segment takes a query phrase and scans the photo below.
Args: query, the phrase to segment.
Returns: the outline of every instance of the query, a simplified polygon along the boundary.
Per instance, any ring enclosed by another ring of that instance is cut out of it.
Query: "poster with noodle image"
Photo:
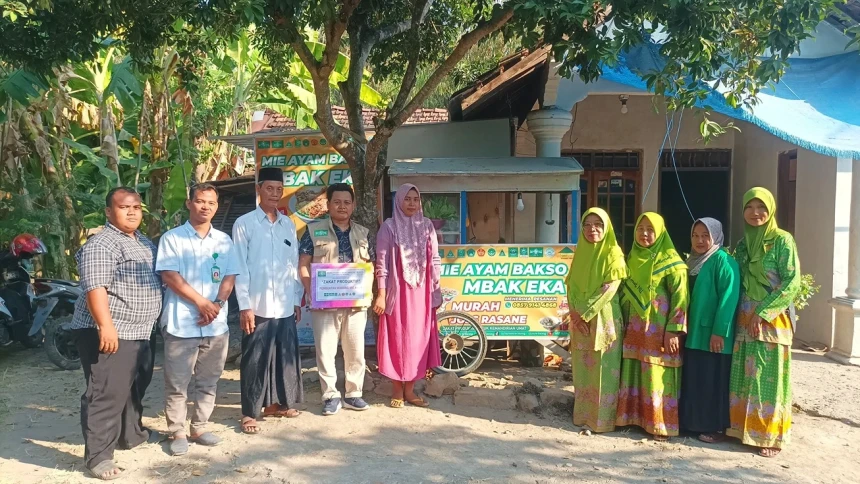
[[[351,172],[344,158],[332,148],[320,133],[294,133],[268,137],[258,137],[255,141],[255,157],[258,169],[276,167],[284,170],[284,190],[279,210],[293,220],[300,235],[307,223],[328,218],[327,203],[325,193],[327,186],[336,183],[345,183],[352,184]]]

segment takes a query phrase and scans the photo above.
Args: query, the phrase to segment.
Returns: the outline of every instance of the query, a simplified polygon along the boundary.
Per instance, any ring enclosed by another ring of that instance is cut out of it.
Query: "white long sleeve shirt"
[[[272,223],[264,211],[258,205],[255,210],[240,217],[233,226],[233,239],[236,263],[238,268],[235,289],[240,310],[252,309],[255,315],[264,318],[285,318],[294,315],[294,307],[300,305],[304,290],[299,278],[298,267],[298,241],[295,225],[289,217],[279,213],[276,222]]]

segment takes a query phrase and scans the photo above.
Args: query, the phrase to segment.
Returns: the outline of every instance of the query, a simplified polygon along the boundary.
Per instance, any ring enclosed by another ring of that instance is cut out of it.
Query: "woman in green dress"
[[[729,385],[734,337],[735,317],[739,299],[740,275],[737,263],[723,247],[724,236],[721,222],[707,217],[695,221],[691,232],[692,252],[687,260],[690,295],[688,332],[685,344],[680,413],[680,423],[683,430],[699,434],[698,439],[708,444],[723,440],[725,431],[729,426]]]
[[[656,441],[664,441],[679,434],[679,401],[682,360],[680,338],[686,332],[688,299],[687,267],[677,252],[666,230],[663,218],[655,212],[645,212],[637,220],[634,246],[628,257],[628,277],[622,286],[622,308],[627,322],[623,344],[623,356],[616,426],[637,425],[653,435]]]
[[[570,310],[571,358],[576,398],[573,414],[573,424],[594,432],[608,432],[614,430],[615,425],[621,362],[621,347],[622,315],[617,292],[621,282],[628,275],[623,253],[619,246],[608,214],[600,208],[591,208],[583,214],[581,226],[583,239],[579,243],[566,280],[568,301]]]
[[[776,205],[772,194],[764,188],[757,187],[749,190],[743,197],[745,226],[744,237],[738,245],[735,255],[741,270],[742,286],[730,381],[730,426],[726,435],[738,438],[745,444],[758,447],[761,457],[775,457],[789,440],[792,405],[790,376],[791,362],[791,348],[794,332],[794,299],[801,287],[801,274],[796,244],[791,234],[778,228],[775,219]]]

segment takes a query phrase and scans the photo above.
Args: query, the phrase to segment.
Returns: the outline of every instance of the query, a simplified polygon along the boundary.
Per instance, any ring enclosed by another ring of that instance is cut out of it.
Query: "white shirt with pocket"
[[[289,217],[279,213],[275,222],[271,222],[265,212],[258,205],[255,210],[240,217],[233,226],[233,236],[238,272],[235,288],[240,311],[252,309],[256,316],[264,318],[286,318],[294,315],[294,307],[300,305],[304,290],[299,278],[298,265],[298,242],[295,224]]]
[[[165,233],[159,242],[156,272],[175,271],[199,294],[212,302],[217,298],[223,277],[238,274],[233,244],[228,234],[214,228],[204,237],[200,236],[190,223],[186,223]],[[211,337],[223,334],[228,331],[227,319],[228,307],[226,303],[212,323],[202,327],[198,325],[200,314],[195,305],[168,288],[165,292],[163,310],[159,323],[171,335],[182,338]]]

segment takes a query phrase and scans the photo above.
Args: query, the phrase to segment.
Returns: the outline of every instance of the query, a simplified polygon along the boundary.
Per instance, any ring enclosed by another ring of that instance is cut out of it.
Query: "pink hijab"
[[[423,215],[423,207],[419,206],[418,212],[410,217],[405,214],[401,207],[409,191],[414,190],[421,195],[416,186],[411,184],[403,184],[398,189],[395,196],[394,211],[390,226],[393,230],[396,242],[399,250],[404,279],[410,287],[419,287],[425,283],[427,268],[427,244],[431,233],[429,229],[429,221]]]

